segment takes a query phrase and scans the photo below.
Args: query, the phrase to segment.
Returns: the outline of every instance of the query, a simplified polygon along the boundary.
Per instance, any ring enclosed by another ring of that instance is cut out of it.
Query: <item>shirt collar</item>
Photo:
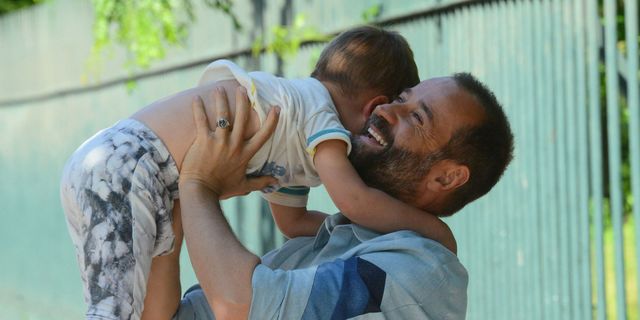
[[[351,223],[351,221],[341,213],[337,213],[327,217],[316,235],[313,246],[315,248],[319,248],[326,245],[333,232],[336,228],[350,228],[355,237],[361,242],[367,241],[382,235],[382,234],[373,231],[356,224]]]

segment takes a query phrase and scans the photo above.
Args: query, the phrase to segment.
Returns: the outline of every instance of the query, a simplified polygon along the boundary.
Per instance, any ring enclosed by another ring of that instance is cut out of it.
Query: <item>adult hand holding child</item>
[[[208,189],[221,199],[247,194],[252,191],[263,189],[269,185],[277,182],[275,178],[269,176],[257,177],[247,177],[245,172],[248,162],[259,149],[270,137],[278,123],[279,108],[274,108],[259,131],[250,140],[245,140],[243,136],[249,116],[249,106],[248,99],[244,88],[238,88],[236,95],[236,115],[232,126],[210,130],[202,100],[199,96],[193,99],[192,108],[196,129],[196,138],[185,157],[180,178],[180,189],[183,185],[193,183],[200,184]],[[212,93],[212,100],[216,101],[218,122],[222,121],[229,121],[229,108],[226,95],[224,90],[218,89]]]

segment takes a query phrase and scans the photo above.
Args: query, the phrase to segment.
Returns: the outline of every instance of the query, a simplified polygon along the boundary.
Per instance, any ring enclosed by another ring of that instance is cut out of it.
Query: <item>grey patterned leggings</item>
[[[127,118],[91,137],[71,156],[64,169],[61,185],[61,198],[70,234],[75,248],[84,287],[85,300],[89,306],[86,315],[87,319],[140,319],[152,257],[172,252],[175,239],[172,228],[172,214],[173,202],[178,196],[178,173],[176,165],[165,146],[156,135],[140,122]]]

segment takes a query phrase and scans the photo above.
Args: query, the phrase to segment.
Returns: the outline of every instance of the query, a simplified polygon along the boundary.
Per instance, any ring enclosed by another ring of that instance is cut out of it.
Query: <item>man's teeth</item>
[[[370,129],[369,127],[368,132],[371,136],[375,138],[378,143],[385,147],[387,146],[387,142],[376,132],[371,128]]]

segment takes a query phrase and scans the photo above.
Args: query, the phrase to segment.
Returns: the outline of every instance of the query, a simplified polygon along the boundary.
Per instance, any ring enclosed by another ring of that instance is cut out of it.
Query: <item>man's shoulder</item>
[[[461,264],[457,256],[441,244],[433,240],[421,236],[413,231],[403,230],[385,234],[377,235],[362,242],[363,249],[362,253],[367,255],[379,254],[384,257],[388,256],[392,259],[404,257],[415,262],[415,260],[435,266],[454,264]],[[356,227],[354,231],[356,235],[360,232],[365,229]],[[401,259],[398,263],[404,262]]]
[[[451,269],[453,276],[467,277],[466,271],[457,256],[441,244],[433,240],[424,237],[412,231],[404,230],[384,234],[380,234],[356,224],[344,223],[342,215],[335,215],[326,221],[326,227],[330,232],[332,239],[324,249],[332,249],[332,241],[337,243],[344,242],[360,243],[342,253],[341,259],[347,259],[353,256],[358,256],[373,262],[391,271],[398,270],[402,271],[411,266],[421,266],[421,272],[438,272],[444,269]],[[338,246],[338,250],[343,249]]]
[[[407,316],[413,312],[423,313],[434,319],[456,319],[463,318],[466,311],[468,280],[468,273],[456,255],[437,242],[423,237],[411,231],[398,231],[373,238],[362,243],[367,248],[357,257],[366,261],[385,273],[385,295],[395,302],[390,303],[394,310],[386,309],[385,314],[392,316],[397,311],[399,315]],[[411,306],[413,302],[420,306],[415,308]],[[412,301],[405,304],[401,301]]]

